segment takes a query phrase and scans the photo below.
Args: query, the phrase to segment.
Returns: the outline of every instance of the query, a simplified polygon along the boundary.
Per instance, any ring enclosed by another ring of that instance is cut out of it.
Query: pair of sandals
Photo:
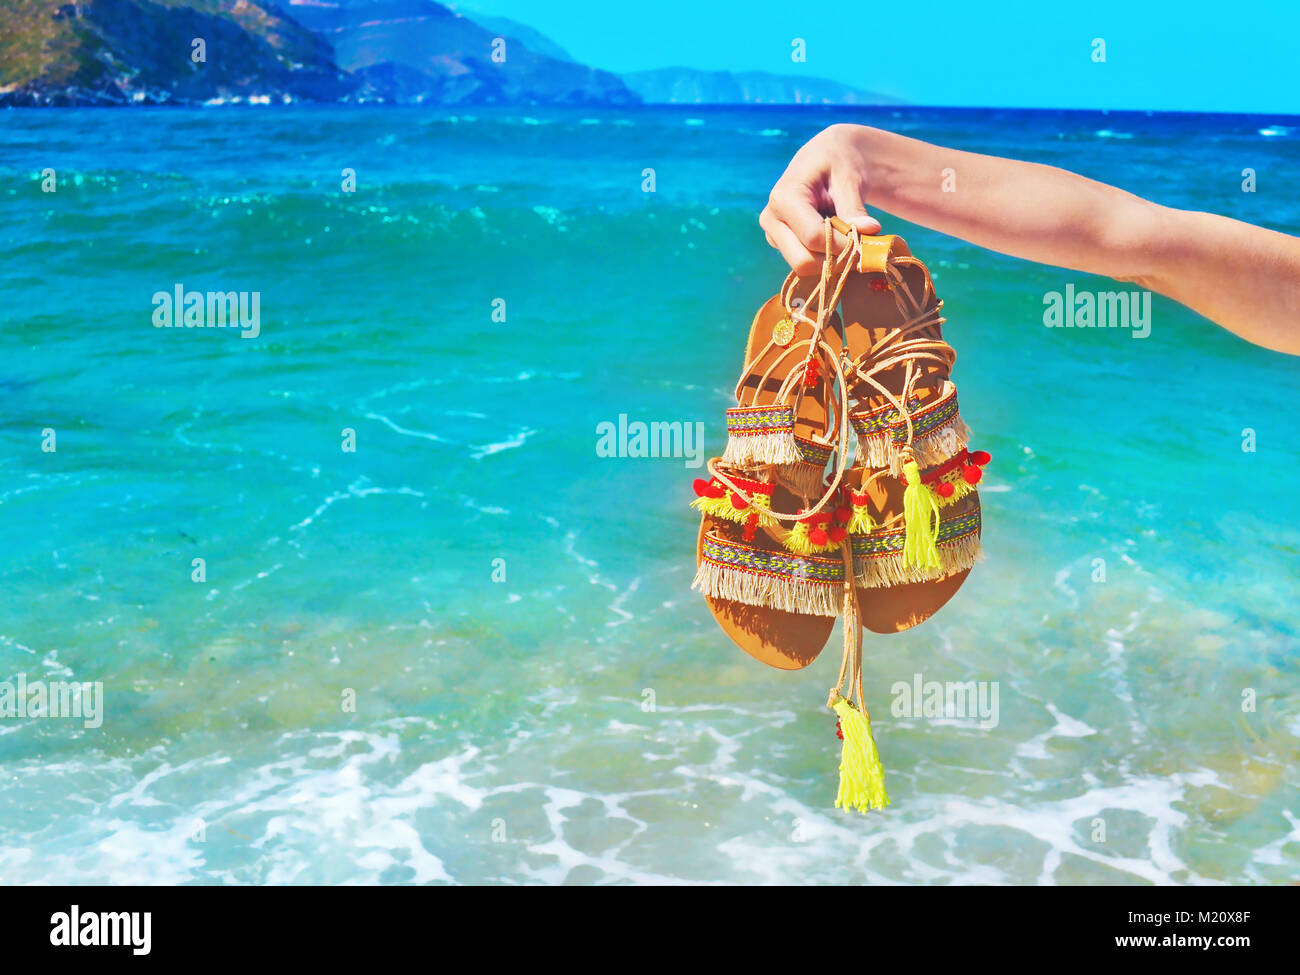
[[[780,292],[760,307],[751,327],[734,408],[727,411],[728,442],[723,455],[708,462],[709,479],[696,479],[694,507],[701,512],[695,582],[722,628],[746,652],[770,666],[789,671],[806,667],[821,653],[840,614],[845,622],[845,651],[839,682],[828,699],[845,741],[839,804],[863,809],[887,803],[861,689],[861,626],[882,634],[906,630],[928,619],[957,592],[980,553],[980,506],[976,487],[990,456],[971,449],[950,375],[956,353],[942,338],[941,306],[927,269],[897,236],[866,237],[835,217],[825,220],[825,258],[819,277],[788,277]],[[860,775],[846,777],[846,765],[864,764]]]

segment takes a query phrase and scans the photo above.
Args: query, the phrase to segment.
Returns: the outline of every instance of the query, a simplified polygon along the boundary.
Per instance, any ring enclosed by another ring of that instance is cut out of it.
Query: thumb
[[[855,227],[859,233],[871,235],[878,234],[882,228],[880,222],[868,213],[864,200],[865,194],[857,184],[840,180],[832,182],[829,188],[831,197],[835,208],[836,216]]]
[[[856,215],[836,214],[855,227],[862,235],[878,235],[882,229],[880,222],[869,214],[859,211]]]

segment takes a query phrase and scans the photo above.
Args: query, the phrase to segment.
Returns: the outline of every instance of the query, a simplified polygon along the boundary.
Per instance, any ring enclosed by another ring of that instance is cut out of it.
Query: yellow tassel
[[[809,532],[808,524],[803,521],[796,521],[784,540],[788,549],[796,554],[806,556],[812,554],[813,546],[808,536]]]
[[[764,527],[776,527],[777,521],[771,514],[771,499],[766,495],[755,492],[751,497],[750,505],[744,509],[736,509],[731,500],[731,492],[719,498],[698,497],[689,503],[691,507],[707,515],[738,523],[744,523],[752,512],[759,515],[759,524]]]
[[[936,542],[940,518],[939,507],[931,490],[922,483],[920,471],[915,460],[909,460],[904,466],[903,470],[907,483],[904,493],[905,540],[903,558],[904,565],[921,569],[939,569],[940,565]]]
[[[730,502],[729,497],[724,495],[720,498],[698,497],[690,503],[691,507],[705,514],[733,521],[740,520],[735,516],[738,514]]]
[[[876,528],[867,504],[860,505],[854,504],[852,508],[852,516],[846,530],[851,534],[868,534]]]
[[[764,494],[756,493],[752,495],[751,506],[759,515],[758,524],[766,528],[776,527],[778,523],[776,518],[771,515],[771,498]]]
[[[818,545],[813,542],[810,537],[811,528],[808,521],[796,521],[785,537],[784,544],[789,551],[801,556],[807,556],[824,554],[839,550],[841,543],[828,540],[826,544]]]
[[[835,804],[836,808],[854,809],[864,813],[873,808],[883,809],[890,801],[884,786],[884,775],[868,717],[848,700],[838,697],[831,706],[839,718],[839,725],[843,738],[839,788]]]
[[[957,468],[940,478],[933,484],[929,486],[931,491],[940,507],[946,507],[956,503],[968,496],[976,490],[977,486],[966,481],[961,468]],[[938,490],[939,484],[947,483],[952,486],[953,492],[946,498],[941,495]]]

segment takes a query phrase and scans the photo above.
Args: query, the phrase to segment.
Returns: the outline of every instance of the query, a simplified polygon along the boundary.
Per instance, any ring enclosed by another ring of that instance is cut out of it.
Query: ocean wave
[[[616,786],[607,771],[566,767],[585,746],[562,735],[580,702],[553,700],[548,734],[527,726],[490,748],[464,742],[412,764],[409,752],[438,726],[421,720],[393,721],[370,730],[286,735],[251,747],[241,760],[221,752],[172,763],[158,750],[137,760],[103,760],[80,805],[55,812],[40,844],[3,844],[0,865],[11,882],[154,884],[201,883],[482,883],[486,882],[711,883],[1214,883],[1179,853],[1189,791],[1215,785],[1216,775],[1197,769],[1166,776],[1137,775],[1038,797],[1028,786],[1011,798],[916,794],[903,778],[894,780],[895,807],[866,819],[832,809],[833,763],[828,759],[813,791],[752,767],[755,744],[789,727],[793,714],[723,706],[641,710],[630,702],[603,702],[603,708],[629,707],[627,720],[611,718],[600,732],[611,756],[639,748],[637,784]],[[1285,819],[1255,858],[1261,868],[1285,866],[1284,844],[1296,827]],[[61,848],[70,835],[90,836],[90,844],[63,853]],[[196,787],[219,772],[225,784],[218,794]],[[1098,821],[1109,824],[1105,841],[1095,840]]]
[[[503,440],[475,446],[471,450],[469,455],[472,460],[480,460],[504,451],[515,449],[524,446],[528,438],[538,432],[533,429],[525,427]]]

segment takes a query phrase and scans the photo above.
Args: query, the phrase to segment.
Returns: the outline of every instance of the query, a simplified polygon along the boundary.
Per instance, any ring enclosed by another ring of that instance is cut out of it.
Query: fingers
[[[768,205],[760,216],[760,223],[770,244],[777,249],[800,277],[817,273],[821,263],[819,255],[825,248],[825,232],[823,210],[834,209],[835,215],[851,225],[860,233],[870,235],[878,234],[882,228],[878,220],[866,212],[864,204],[865,189],[854,177],[837,179],[833,176],[829,185],[820,192],[820,206],[816,196],[809,188],[795,184],[783,178],[772,191]],[[848,242],[836,232],[836,244],[842,246]]]
[[[862,234],[880,234],[881,224],[867,210],[867,167],[858,135],[862,127],[847,125],[832,125],[799,149],[774,187],[759,221],[769,241],[801,276],[815,272],[819,254],[827,248],[825,215],[833,214]],[[843,247],[849,242],[837,231],[832,247]]]
[[[760,225],[765,232],[769,244],[777,249],[796,274],[806,276],[817,274],[821,266],[821,259],[805,246],[793,230],[776,216],[769,204],[760,215]],[[819,228],[822,223],[818,217]]]
[[[865,203],[866,189],[853,175],[847,177],[837,174],[832,174],[829,189],[831,200],[835,209],[836,216],[855,227],[860,233],[874,235],[881,231],[881,224],[867,212]]]
[[[824,217],[818,208],[816,195],[809,187],[797,183],[784,176],[773,189],[770,195],[767,209],[777,224],[789,231],[803,251],[810,253],[820,253],[824,248]],[[778,247],[785,252],[778,238]]]
[[[769,243],[779,250],[796,273],[805,276],[816,273],[820,260],[819,256],[827,247],[825,215],[832,213],[862,234],[873,235],[881,232],[881,224],[866,210],[867,187],[863,167],[853,154],[836,149],[836,127],[832,127],[801,148],[773,189],[760,219]],[[837,231],[832,247],[843,247],[849,242]]]

